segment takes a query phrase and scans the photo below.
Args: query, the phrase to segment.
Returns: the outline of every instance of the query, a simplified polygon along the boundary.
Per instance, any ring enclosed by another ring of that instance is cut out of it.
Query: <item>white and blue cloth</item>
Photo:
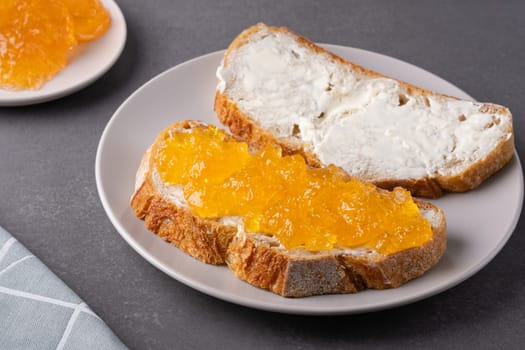
[[[32,350],[100,349],[102,350],[127,349],[109,328],[77,295],[9,233],[0,227],[0,349],[5,350],[17,349]]]

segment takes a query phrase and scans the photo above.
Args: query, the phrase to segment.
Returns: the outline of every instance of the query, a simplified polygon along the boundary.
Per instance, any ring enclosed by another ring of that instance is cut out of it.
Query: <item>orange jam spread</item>
[[[266,146],[263,150],[253,154],[249,152],[247,144],[230,140],[222,130],[211,126],[194,128],[190,131],[172,131],[164,134],[165,138],[153,152],[153,159],[160,176],[165,183],[182,186],[185,199],[193,212],[203,218],[213,218],[227,216],[242,216],[246,232],[270,234],[276,236],[286,249],[301,248],[309,250],[366,247],[383,254],[388,254],[421,245],[430,239],[432,232],[429,222],[421,216],[418,208],[408,191],[398,188],[391,192],[378,190],[374,185],[347,178],[338,167],[333,166],[317,169],[309,168],[300,155],[282,156],[280,149],[274,146]]]
[[[108,13],[99,0],[62,0],[67,7],[71,15],[73,21],[75,34],[76,39],[80,42],[84,42],[93,40],[99,37],[107,31],[111,24],[111,19]]]
[[[81,42],[95,39],[102,35],[110,27],[110,16],[98,0],[0,0],[0,88],[13,90],[32,89],[37,89],[66,67],[75,47]]]

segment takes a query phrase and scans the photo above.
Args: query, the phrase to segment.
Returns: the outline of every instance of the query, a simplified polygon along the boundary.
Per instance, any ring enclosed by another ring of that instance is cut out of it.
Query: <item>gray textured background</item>
[[[0,223],[39,257],[83,298],[109,325],[128,346],[135,349],[206,348],[244,349],[249,347],[265,349],[301,349],[365,347],[394,348],[516,348],[525,346],[524,218],[500,254],[483,270],[457,287],[423,301],[386,311],[343,317],[304,317],[268,313],[226,303],[190,289],[157,270],[132,250],[112,227],[98,199],[94,175],[95,152],[102,131],[114,111],[140,85],[162,71],[191,58],[226,47],[242,29],[260,21],[275,25],[285,25],[316,41],[357,47],[396,57],[424,68],[452,82],[479,100],[496,102],[510,107],[513,113],[517,148],[522,157],[525,153],[525,97],[525,36],[525,1],[363,1],[157,1],[118,0],[128,23],[128,42],[120,60],[103,78],[84,90],[63,99],[36,106],[0,109]]]

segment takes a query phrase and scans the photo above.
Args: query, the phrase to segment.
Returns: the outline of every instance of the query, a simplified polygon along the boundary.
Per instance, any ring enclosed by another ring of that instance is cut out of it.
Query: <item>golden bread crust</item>
[[[202,219],[192,214],[189,210],[178,207],[164,198],[151,187],[151,181],[147,181],[134,193],[131,204],[138,218],[144,220],[147,229],[156,234],[164,240],[172,244],[196,259],[211,264],[224,264],[225,253],[230,241],[237,232],[237,228],[232,226],[224,226],[213,220]]]

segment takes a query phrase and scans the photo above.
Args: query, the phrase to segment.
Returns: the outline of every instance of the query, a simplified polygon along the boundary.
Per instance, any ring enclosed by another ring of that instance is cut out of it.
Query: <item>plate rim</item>
[[[122,54],[127,40],[127,24],[122,11],[118,4],[115,0],[101,0],[104,5],[112,17],[112,27],[116,22],[115,31],[122,31],[118,41],[118,45],[112,45],[113,48],[111,58],[106,61],[92,74],[70,82],[60,89],[45,91],[46,84],[55,79],[59,79],[61,73],[67,70],[72,63],[71,62],[53,78],[45,83],[39,90],[29,90],[13,91],[0,89],[0,107],[13,107],[34,105],[55,100],[72,94],[88,86],[106,74],[115,64]],[[2,93],[15,94],[19,92],[23,94],[16,96],[2,96]]]
[[[97,149],[95,163],[95,174],[98,193],[106,214],[121,237],[142,257],[151,264],[174,279],[200,292],[228,302],[256,309],[287,314],[320,315],[336,315],[364,313],[393,308],[422,300],[447,290],[461,283],[483,269],[501,250],[512,236],[519,221],[523,204],[524,193],[523,176],[523,170],[516,148],[514,151],[513,160],[521,171],[519,193],[520,203],[512,218],[509,229],[498,242],[496,246],[478,262],[459,275],[455,275],[455,278],[449,279],[426,291],[418,294],[399,297],[392,301],[371,306],[352,305],[351,308],[323,306],[317,307],[313,306],[305,307],[301,305],[282,305],[266,304],[262,301],[251,298],[231,294],[180,274],[173,270],[147,251],[129,234],[112,211],[101,182],[102,174],[101,163],[103,148],[112,127],[120,113],[133,98],[156,81],[177,70],[214,55],[222,54],[226,50],[217,50],[188,60],[174,66],[154,76],[134,91],[130,96],[125,99],[113,114],[103,131]],[[329,48],[348,49],[379,56],[383,59],[394,60],[401,64],[410,66],[410,68],[422,71],[452,86],[465,95],[466,98],[474,99],[454,84],[429,71],[410,63],[391,56],[363,49],[340,45],[324,44],[322,46]],[[227,268],[222,265],[217,268]],[[202,263],[196,259],[195,263]]]

